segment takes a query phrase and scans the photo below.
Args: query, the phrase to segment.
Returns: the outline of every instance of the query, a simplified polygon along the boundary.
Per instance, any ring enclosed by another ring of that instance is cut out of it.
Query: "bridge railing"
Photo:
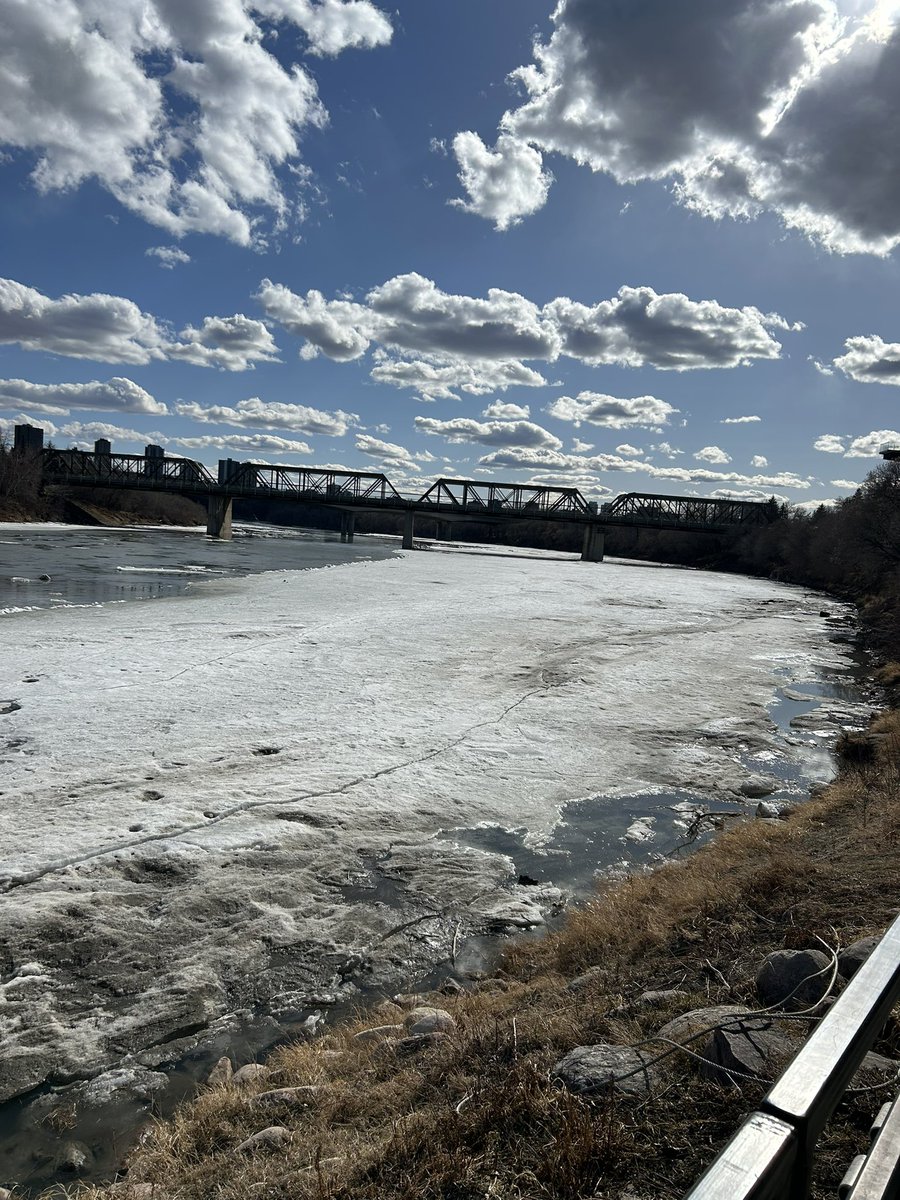
[[[900,921],[898,917],[766,1096],[758,1110],[750,1115],[700,1180],[690,1190],[685,1200],[807,1200],[816,1144],[864,1056],[878,1036],[900,995]],[[848,1200],[871,1200],[898,1193],[872,1191],[873,1180],[896,1178],[900,1156],[900,1102],[895,1104],[872,1149],[870,1169],[863,1168],[848,1193]]]
[[[481,481],[440,478],[416,501],[420,505],[439,509],[445,512],[487,516],[492,513],[520,516],[524,519],[554,519],[570,517],[585,519],[595,515],[596,507],[589,504],[577,489],[541,485],[505,484]]]
[[[227,460],[220,460],[217,482],[228,491],[274,492],[287,498],[331,503],[376,504],[402,503],[402,498],[384,474],[343,471],[331,469],[284,466]]]
[[[601,506],[600,515],[650,525],[657,524],[664,526],[676,523],[683,526],[717,528],[736,525],[765,524],[770,518],[770,510],[767,504],[756,501],[663,496],[651,493],[626,493]]]
[[[216,488],[216,479],[204,466],[190,459],[172,457],[94,453],[72,450],[45,449],[43,453],[42,467],[45,477],[89,485],[94,482],[99,486],[145,486],[154,489],[170,486],[174,490],[195,488],[204,491]]]

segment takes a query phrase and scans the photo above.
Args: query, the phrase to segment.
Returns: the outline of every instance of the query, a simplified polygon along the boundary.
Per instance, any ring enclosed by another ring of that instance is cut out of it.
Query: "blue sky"
[[[778,497],[808,505],[850,494],[900,427],[900,314],[896,300],[900,219],[900,4],[881,0],[561,0],[419,0],[390,9],[365,0],[0,0],[6,34],[0,52],[0,423],[42,422],[58,444],[89,446],[98,435],[133,453],[152,439],[185,456],[382,469],[404,490],[423,489],[438,475],[575,484],[594,497],[629,491]]]

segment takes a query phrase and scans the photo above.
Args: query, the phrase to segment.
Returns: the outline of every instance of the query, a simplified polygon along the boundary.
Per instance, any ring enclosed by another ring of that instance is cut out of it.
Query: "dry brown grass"
[[[572,1096],[551,1083],[548,1069],[568,1049],[602,1039],[624,1044],[646,1039],[673,1013],[712,1003],[755,1003],[753,983],[758,963],[772,948],[818,946],[820,937],[835,948],[882,928],[895,916],[900,899],[900,715],[889,712],[873,724],[874,760],[851,763],[836,783],[785,822],[747,822],[684,860],[605,889],[591,904],[569,914],[561,930],[543,941],[513,946],[497,978],[465,994],[435,1001],[453,1012],[458,1030],[413,1058],[352,1039],[357,1030],[401,1016],[370,1013],[316,1041],[280,1049],[270,1062],[275,1076],[244,1090],[221,1087],[207,1091],[155,1129],[134,1157],[128,1180],[158,1184],[155,1195],[167,1199],[376,1200],[563,1200],[591,1196],[680,1196],[763,1093],[764,1083],[728,1090],[701,1080],[684,1055],[668,1059],[663,1084],[646,1100],[610,1094],[591,1099]],[[820,1155],[818,1190],[831,1194],[883,1097],[877,1091],[846,1100]],[[316,1104],[308,1109],[253,1110],[249,1098],[274,1086],[318,1085]],[[274,1123],[293,1130],[292,1144],[282,1149],[238,1156],[233,1148],[253,1132]],[[675,987],[687,995],[651,1010],[633,1003],[643,990]],[[881,1046],[885,1053],[900,1053],[900,1036],[894,1023]],[[576,992],[567,984],[590,969],[590,981]]]

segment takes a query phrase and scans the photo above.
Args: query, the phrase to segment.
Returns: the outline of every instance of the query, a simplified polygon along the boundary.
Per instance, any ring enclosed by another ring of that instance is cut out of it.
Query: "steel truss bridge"
[[[206,500],[210,535],[230,539],[232,506],[235,499],[300,502],[336,508],[342,512],[342,540],[353,540],[355,512],[394,512],[404,516],[403,548],[413,548],[415,516],[428,516],[440,522],[477,521],[488,523],[529,520],[580,525],[585,529],[583,559],[602,561],[605,529],[612,527],[664,529],[718,534],[736,526],[763,525],[770,520],[770,506],[761,502],[628,493],[602,505],[586,500],[577,488],[438,478],[421,496],[401,495],[384,474],[309,467],[277,466],[221,459],[215,475],[200,463],[186,458],[168,457],[152,446],[153,454],[129,455],[48,448],[41,450],[43,477],[46,484],[165,492]]]

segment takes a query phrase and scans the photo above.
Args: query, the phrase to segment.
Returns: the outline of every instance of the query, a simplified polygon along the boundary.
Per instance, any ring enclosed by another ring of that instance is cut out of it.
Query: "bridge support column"
[[[208,500],[207,535],[223,540],[232,540],[232,522],[233,498],[226,496],[209,495]]]
[[[355,513],[343,513],[341,520],[341,542],[353,543],[354,539],[355,521]]]
[[[414,547],[413,541],[414,533],[414,525],[415,515],[412,509],[405,511],[404,518],[404,522],[402,544],[402,549],[412,550]]]
[[[599,526],[588,525],[585,530],[581,560],[589,562],[602,562],[604,557],[605,543],[605,529]]]

